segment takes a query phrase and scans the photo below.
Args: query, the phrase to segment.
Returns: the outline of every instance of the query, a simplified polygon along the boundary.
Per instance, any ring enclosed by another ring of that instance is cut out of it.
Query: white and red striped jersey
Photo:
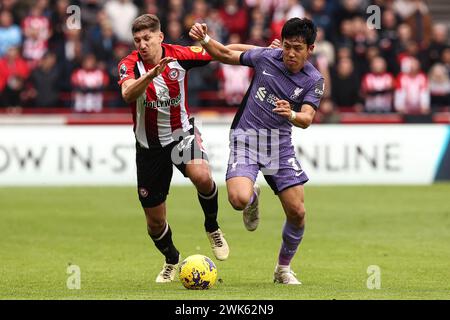
[[[413,75],[402,73],[398,74],[397,87],[395,95],[395,106],[397,111],[413,114],[428,111],[430,104],[430,96],[427,76],[421,72],[420,73]]]
[[[88,70],[80,68],[74,71],[71,76],[71,81],[74,91],[74,107],[76,112],[91,111],[100,112],[103,107],[103,95],[102,90],[109,84],[109,77],[103,70],[99,69]]]
[[[192,68],[205,65],[213,59],[203,48],[194,46],[188,47],[174,45],[162,44],[163,56],[169,56],[178,60],[171,62],[160,75],[153,79],[147,88],[145,93],[134,102],[130,104],[132,110],[135,136],[138,143],[143,147],[147,148],[167,145],[174,141],[173,136],[174,131],[181,129],[186,132],[192,127],[189,121],[189,110],[187,100],[187,71]],[[141,58],[137,51],[134,51],[118,63],[119,85],[129,79],[137,79],[155,66],[146,64]]]
[[[75,89],[80,88],[86,91],[98,91],[108,85],[109,79],[107,74],[103,70],[99,69],[88,70],[81,68],[74,71],[71,76],[71,82]]]
[[[51,23],[48,17],[42,16],[34,16],[30,15],[25,17],[22,23],[22,28],[24,31],[26,37],[30,37],[44,41],[46,41],[50,38],[51,34]],[[35,36],[31,34],[36,33]]]
[[[253,70],[247,66],[237,65],[233,65],[221,64],[219,71],[219,76],[224,93],[226,102],[230,105],[236,105],[240,104],[247,91],[251,81]]]
[[[392,74],[386,72],[381,74],[369,73],[364,76],[361,85],[361,89],[365,97],[365,110],[371,112],[391,112],[393,103],[393,94],[395,87],[395,80]]]
[[[51,35],[51,23],[48,17],[42,16],[34,16],[30,15],[23,20],[22,27],[25,37],[23,45],[23,57],[30,60],[35,61],[35,65],[41,59],[48,49],[48,40]],[[36,66],[32,64],[33,67]]]

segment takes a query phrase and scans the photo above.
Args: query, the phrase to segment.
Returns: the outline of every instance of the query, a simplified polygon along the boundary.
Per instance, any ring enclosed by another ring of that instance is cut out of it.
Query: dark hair
[[[159,31],[160,31],[160,22],[159,18],[155,15],[151,14],[145,14],[140,16],[135,19],[132,25],[132,32],[133,34],[140,31],[148,29],[152,32]]]
[[[303,39],[308,46],[314,44],[316,37],[317,33],[317,29],[313,22],[306,18],[301,19],[299,18],[291,18],[283,26],[281,35],[282,39],[299,38]]]

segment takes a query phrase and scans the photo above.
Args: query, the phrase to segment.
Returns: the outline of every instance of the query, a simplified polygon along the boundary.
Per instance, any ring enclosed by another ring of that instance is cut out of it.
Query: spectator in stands
[[[340,26],[344,20],[352,20],[356,17],[364,17],[364,6],[362,0],[341,0],[334,17],[335,25]],[[335,28],[336,32],[340,28]]]
[[[417,42],[413,38],[412,30],[410,26],[404,23],[398,26],[398,39],[396,51],[396,59],[399,67],[398,70],[405,73],[409,67],[409,61],[410,57],[417,56],[422,66],[426,68],[427,64],[426,61],[426,57],[423,50],[421,50]]]
[[[52,8],[51,10],[49,0],[38,0],[36,1],[34,6],[38,8],[42,15],[50,19],[51,14],[52,12]]]
[[[103,90],[107,87],[109,80],[107,74],[102,70],[96,67],[96,59],[94,54],[88,54],[83,59],[82,66],[83,67],[74,71],[71,78],[71,82],[74,89],[74,110],[78,112],[88,111],[89,112],[100,112],[103,107]]]
[[[4,56],[10,47],[17,47],[21,45],[22,38],[21,31],[20,27],[13,23],[13,16],[11,12],[3,9],[0,13],[0,58]]]
[[[413,6],[413,11],[410,15],[405,18],[405,22],[410,26],[412,31],[414,40],[417,42],[421,50],[428,48],[431,39],[432,27],[432,19],[427,6],[423,0],[413,0],[409,2],[411,2]]]
[[[60,107],[59,94],[60,94],[59,87],[59,71],[56,65],[56,55],[48,51],[40,61],[38,66],[33,70],[28,81],[31,88],[25,91],[27,99],[32,101],[31,105],[35,107],[45,108],[50,107]]]
[[[112,53],[118,41],[113,31],[113,29],[109,21],[105,21],[100,24],[100,34],[96,37],[91,37],[88,41],[88,47],[90,52],[94,53],[97,60],[102,62],[107,63],[112,59]]]
[[[311,13],[313,21],[317,28],[322,28],[325,34],[324,37],[327,39],[332,39],[332,18],[330,10],[327,7],[327,0],[311,0],[309,6],[305,4],[307,10]]]
[[[381,56],[381,52],[378,46],[369,46],[366,50],[366,61],[369,65],[371,63],[374,58]],[[370,69],[370,66],[369,67]]]
[[[393,1],[392,8],[395,12],[400,18],[402,20],[404,20],[411,16],[414,13],[416,6],[414,3],[415,0],[395,0],[397,1]]]
[[[87,30],[91,28],[96,25],[99,21],[97,20],[99,11],[103,10],[104,6],[107,1],[101,0],[79,0],[81,16],[81,20],[83,29]]]
[[[217,72],[218,64],[209,64],[201,68],[194,68],[189,71],[189,87],[188,104],[195,107],[202,106],[209,106],[207,102],[201,100],[200,92],[214,91],[218,90]],[[191,26],[197,22],[204,22],[208,18],[209,8],[208,3],[204,0],[194,0],[191,11],[186,16],[184,20],[184,27],[188,30]]]
[[[280,21],[281,20],[285,21],[295,17],[301,18],[305,17],[305,11],[304,7],[300,4],[298,0],[286,0],[284,1],[279,1],[275,7],[272,19],[276,21]]]
[[[353,40],[354,32],[352,20],[348,19],[344,19],[340,25],[339,24],[340,33],[333,38],[335,40],[333,40],[335,44],[338,48],[343,47],[347,47],[351,48],[351,51],[353,51]]]
[[[107,89],[109,99],[105,101],[104,105],[108,107],[127,107],[127,104],[124,102],[120,93],[117,89],[117,85],[119,78],[117,66],[122,59],[130,53],[131,47],[124,43],[119,43],[114,47],[113,54],[113,58],[107,63],[106,67],[106,71],[110,80]]]
[[[393,111],[393,94],[395,87],[395,81],[393,75],[387,71],[386,62],[382,57],[377,57],[372,59],[370,66],[371,72],[365,75],[362,80],[361,89],[362,95],[365,100],[364,107],[365,112],[387,113]]]
[[[105,10],[101,8],[101,9],[96,12],[96,23],[93,25],[87,28],[88,27],[83,27],[83,36],[89,41],[101,41],[102,33],[102,26],[107,24],[111,25],[111,21],[108,15]],[[115,35],[113,37],[117,38]]]
[[[433,30],[430,47],[428,49],[428,57],[430,65],[434,65],[436,63],[440,61],[440,58],[444,49],[450,46],[449,39],[448,28],[445,23],[438,23],[433,25]]]
[[[444,65],[446,68],[449,75],[450,77],[450,47],[446,47],[448,48],[444,49],[441,55],[441,60]]]
[[[246,39],[247,35],[248,27],[248,18],[246,8],[245,6],[239,6],[238,0],[224,0],[224,4],[219,10],[219,14],[223,23],[229,34],[235,33],[240,35],[241,39]]]
[[[20,25],[21,20],[22,16],[23,16],[21,10],[22,12],[23,3],[22,1],[14,0],[1,0],[0,5],[0,10],[3,11],[7,11],[11,13],[13,18],[13,24],[18,25]]]
[[[360,93],[360,82],[354,69],[354,65],[352,59],[348,57],[343,57],[337,61],[336,67],[332,69],[332,84],[331,88],[333,101],[337,110],[346,111],[361,111],[362,109],[359,91]]]
[[[118,41],[131,44],[133,43],[133,39],[130,30],[130,26],[139,13],[137,6],[130,0],[113,0],[105,2],[104,9],[110,19],[113,30],[118,40]]]
[[[320,107],[316,116],[315,121],[319,122],[320,123],[338,123],[340,119],[339,114],[339,113],[335,111],[334,106],[332,99],[326,98],[321,100]]]
[[[397,88],[395,92],[395,108],[398,112],[411,115],[426,114],[430,112],[430,96],[427,78],[425,74],[421,70],[419,61],[414,57],[410,57],[408,65],[405,71],[400,73],[397,80]]]
[[[169,0],[168,7],[168,12],[166,17],[164,17],[164,15],[160,13],[160,16],[165,18],[163,24],[162,22],[163,27],[164,25],[168,25],[173,22],[176,21],[180,23],[183,23],[186,14],[187,4],[184,0]],[[182,26],[183,34],[185,30],[183,24]]]
[[[24,84],[29,75],[30,71],[27,62],[21,57],[19,47],[9,47],[7,52],[0,60],[0,106],[15,107],[21,106],[21,100],[20,95],[24,88]]]
[[[250,10],[250,16],[249,29],[251,30],[256,27],[261,28],[262,30],[262,37],[266,40],[268,40],[271,36],[269,28],[269,20],[268,18],[259,7],[256,7]]]
[[[219,64],[215,63],[211,63],[207,65],[200,68],[194,68],[189,71],[188,93],[188,104],[193,107],[206,106],[217,106],[214,101],[217,101],[217,98],[213,99],[202,99],[201,92],[212,92],[210,91],[219,92],[219,86],[217,76],[218,72]],[[221,106],[226,106],[222,104]]]
[[[220,88],[223,92],[223,95],[227,104],[230,106],[238,106],[241,102],[250,84],[252,75],[252,69],[242,65],[233,65],[219,64],[219,70]],[[241,43],[241,40],[239,34],[231,34],[229,40],[229,44],[236,44]]]
[[[412,31],[409,25],[403,23],[397,26],[397,39],[395,51],[397,63],[398,64],[400,65],[401,56],[406,50],[408,42],[409,43],[413,41],[414,41],[412,35]]]
[[[415,57],[419,60],[420,64],[424,70],[428,70],[430,66],[429,65],[429,61],[427,56],[426,51],[420,49],[420,48],[419,44],[415,41],[409,41],[406,45],[405,51],[399,55],[400,62],[402,65],[403,61],[403,58],[414,57]]]
[[[218,41],[224,42],[228,39],[229,35],[227,29],[224,24],[220,15],[220,11],[214,8],[211,8],[207,17],[204,22],[208,25],[208,29],[211,35],[214,39],[218,39]],[[185,38],[190,41],[191,41],[190,37],[188,36]]]
[[[144,13],[153,14],[160,14],[160,5],[159,7],[156,0],[145,0],[143,6],[144,8],[142,12]]]
[[[67,15],[67,9],[70,5],[69,0],[57,0],[54,5],[54,9],[51,13],[50,18],[52,29],[52,34],[49,40],[49,46],[50,50],[54,49],[60,42],[64,41],[64,29],[65,31],[68,16]]]
[[[209,8],[207,2],[204,0],[194,0],[192,7],[192,9],[185,17],[184,22],[184,26],[185,30],[189,30],[191,26],[195,24],[197,22],[204,23],[205,20],[208,16],[208,12]]]
[[[264,38],[264,31],[262,26],[260,25],[253,25],[250,30],[250,33],[248,41],[247,39],[247,44],[251,44],[251,45],[263,47],[266,46],[266,41]]]
[[[280,0],[246,0],[244,1],[246,6],[252,9],[256,8],[261,11],[264,15],[268,15],[273,12],[274,9]]]
[[[179,14],[179,20],[181,23],[182,18],[184,14],[185,9],[185,5],[186,5],[184,0],[169,0],[169,4],[168,9],[170,12],[174,12],[178,14]]]
[[[371,59],[373,56],[373,52],[376,51],[376,55],[379,56],[378,41],[378,33],[376,29],[368,29],[366,22],[362,17],[356,16],[350,21],[352,22],[353,38],[354,43],[353,52],[355,67],[358,71],[359,76],[369,72],[369,67]]]
[[[313,54],[319,57],[323,57],[327,60],[328,64],[330,67],[334,65],[335,59],[335,50],[333,44],[325,39],[325,33],[322,27],[317,27],[317,34],[315,44],[314,52]]]
[[[353,53],[351,49],[351,47],[345,46],[340,46],[342,47],[337,47],[336,54],[336,60],[345,59],[343,58],[353,59]]]
[[[432,111],[443,111],[445,107],[447,110],[450,106],[450,77],[444,65],[440,63],[436,63],[438,64],[433,65],[428,75],[430,95],[431,98],[430,101]]]
[[[171,44],[175,44],[184,46],[188,46],[192,43],[189,38],[190,37],[186,37],[183,33],[183,27],[180,21],[172,21],[167,27],[167,32],[165,35],[165,42]]]
[[[23,57],[28,60],[31,68],[33,68],[37,65],[48,49],[48,41],[50,38],[52,33],[52,29],[49,18],[43,14],[46,9],[46,4],[39,1],[33,6],[32,6],[29,14],[23,21],[22,25],[24,35],[23,50]]]
[[[287,20],[285,14],[284,18],[280,18],[277,20],[273,20],[272,18],[270,25],[270,41],[272,41],[276,39],[280,39],[282,30],[284,24]]]
[[[382,11],[382,28],[379,29],[379,44],[380,52],[384,59],[386,60],[388,68],[392,73],[396,74],[399,72],[398,65],[396,58],[396,44],[398,36],[397,35],[398,20],[394,10],[390,9],[386,9]]]
[[[55,48],[55,52],[57,56],[57,64],[60,71],[60,83],[62,91],[70,93],[73,89],[71,85],[71,76],[74,70],[80,67],[81,65],[83,54],[84,54],[81,34],[81,30],[77,29],[66,29],[64,34],[65,36],[64,40],[57,43]],[[70,106],[70,103],[64,105]]]

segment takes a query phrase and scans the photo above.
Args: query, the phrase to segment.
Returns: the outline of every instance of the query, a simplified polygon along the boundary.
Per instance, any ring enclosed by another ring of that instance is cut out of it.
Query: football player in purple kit
[[[226,177],[229,202],[237,210],[243,210],[244,225],[250,231],[256,230],[259,222],[258,200],[260,192],[259,186],[255,182],[260,169],[267,182],[280,200],[286,216],[286,220],[282,232],[282,242],[274,275],[274,282],[285,284],[302,284],[291,269],[290,264],[303,237],[305,225],[304,184],[309,180],[295,156],[295,151],[291,139],[292,125],[305,129],[311,125],[324,91],[324,80],[321,74],[308,60],[313,50],[316,36],[316,26],[308,19],[292,18],[284,24],[281,35],[282,45],[281,49],[256,48],[245,52],[231,50],[208,36],[206,24],[196,23],[190,30],[191,38],[200,42],[205,49],[213,58],[227,64],[244,65],[254,68],[255,73],[250,86],[233,121],[230,136],[230,158]]]

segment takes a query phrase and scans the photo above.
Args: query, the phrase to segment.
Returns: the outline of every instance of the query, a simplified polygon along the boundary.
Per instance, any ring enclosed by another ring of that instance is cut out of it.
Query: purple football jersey
[[[316,109],[318,108],[324,91],[324,80],[321,74],[310,62],[306,62],[304,68],[299,72],[295,74],[290,72],[285,66],[283,62],[281,49],[260,48],[256,48],[243,53],[240,58],[241,64],[254,68],[255,73],[251,84],[232,125],[232,129],[253,129],[257,130],[262,128],[271,129],[279,129],[281,136],[290,136],[292,125],[287,119],[277,114],[272,111],[275,106],[275,101],[278,99],[289,101],[294,111],[299,111],[302,105],[306,104],[310,105]]]
[[[302,104],[308,104],[317,110],[324,91],[324,80],[321,74],[310,62],[306,62],[304,68],[298,73],[292,73],[284,66],[281,49],[257,48],[241,54],[240,60],[241,64],[254,68],[255,73],[250,86],[233,121],[230,136],[230,155],[227,173],[227,179],[243,176],[255,181],[258,170],[262,171],[269,184],[276,193],[288,187],[307,182],[308,178],[295,156],[295,152],[291,139],[292,124],[289,120],[273,112],[276,100],[287,100],[294,111],[300,111]]]

